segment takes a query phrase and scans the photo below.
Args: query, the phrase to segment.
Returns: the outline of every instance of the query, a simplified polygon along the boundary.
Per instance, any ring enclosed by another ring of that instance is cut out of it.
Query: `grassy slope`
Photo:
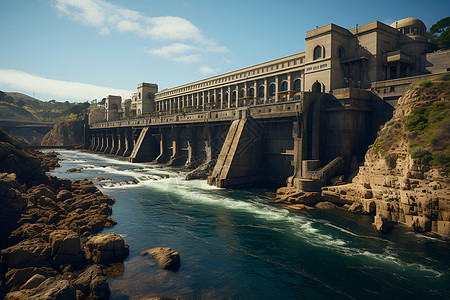
[[[383,156],[388,155],[393,150],[403,134],[406,134],[410,152],[412,158],[419,159],[421,163],[450,172],[450,72],[443,75],[440,81],[432,82],[427,80],[413,84],[411,88],[417,89],[419,96],[411,102],[412,107],[411,112],[400,120],[388,122],[390,126],[385,126],[374,143],[374,151],[381,154]]]
[[[7,103],[1,103],[0,101],[0,118],[3,119],[14,119],[18,120],[35,121],[36,119],[34,115],[25,109],[20,107],[15,106]]]
[[[0,102],[0,118],[45,121],[55,121],[62,117],[66,111],[73,107],[76,103],[50,101],[41,101],[39,100],[24,94],[12,92],[9,92],[5,95],[14,98],[14,103]],[[19,105],[20,100],[21,101],[25,102],[25,105]]]

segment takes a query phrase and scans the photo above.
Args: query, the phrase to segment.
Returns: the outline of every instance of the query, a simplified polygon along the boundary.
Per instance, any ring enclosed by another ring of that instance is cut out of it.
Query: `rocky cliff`
[[[374,143],[366,153],[364,165],[360,167],[358,172],[351,183],[337,186],[323,187],[322,192],[323,200],[338,203],[354,202],[348,210],[374,215],[374,224],[379,231],[386,232],[396,223],[405,224],[420,232],[429,232],[445,239],[450,238],[450,181],[449,177],[450,165],[450,90],[449,81],[442,81],[433,83],[428,82],[412,88],[400,98],[392,119],[384,125]]]
[[[75,146],[83,144],[84,124],[84,119],[81,118],[76,120],[67,122],[59,122],[55,124],[51,131],[48,132],[42,139],[41,146]]]

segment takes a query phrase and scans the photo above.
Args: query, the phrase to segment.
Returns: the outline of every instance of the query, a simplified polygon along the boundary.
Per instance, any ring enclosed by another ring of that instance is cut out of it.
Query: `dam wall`
[[[198,112],[98,123],[90,125],[87,149],[95,151],[123,156],[132,162],[149,162],[192,169],[215,160],[215,165],[212,173],[208,178],[208,183],[220,187],[234,187],[258,184],[267,184],[279,186],[288,185],[304,191],[317,191],[333,177],[342,174],[348,176],[360,163],[368,146],[373,140],[377,128],[374,124],[382,112],[379,98],[367,91],[349,88],[336,91],[333,95],[326,93],[304,93],[300,99],[276,103]]]

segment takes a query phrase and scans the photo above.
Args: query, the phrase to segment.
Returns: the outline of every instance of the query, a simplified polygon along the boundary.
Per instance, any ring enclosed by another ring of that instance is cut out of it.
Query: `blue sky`
[[[120,1],[116,0],[0,0],[0,90],[22,92],[42,100],[77,101],[100,99],[109,94],[116,94],[128,98],[140,82],[158,83],[160,90],[295,53],[304,51],[304,38],[307,30],[330,23],[349,28],[376,20],[388,23],[408,17],[416,17],[422,20],[428,28],[438,20],[449,16],[450,1],[351,1],[249,0],[208,1],[172,0],[149,1],[137,0]]]

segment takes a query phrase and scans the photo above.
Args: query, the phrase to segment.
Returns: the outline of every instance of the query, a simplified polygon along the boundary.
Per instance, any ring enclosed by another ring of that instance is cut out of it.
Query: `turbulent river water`
[[[102,232],[114,232],[122,235],[130,247],[130,255],[124,263],[113,265],[106,269],[113,299],[138,299],[155,296],[200,299],[357,299],[377,298],[398,299],[444,299],[450,297],[450,243],[417,234],[399,225],[389,235],[380,235],[372,229],[370,217],[352,214],[342,211],[310,211],[292,212],[273,204],[275,190],[262,188],[229,190],[208,186],[204,180],[182,181],[184,173],[175,169],[148,164],[132,164],[121,158],[81,151],[59,150],[62,166],[54,170],[51,175],[72,179],[103,177],[108,180],[97,183],[102,192],[116,199],[112,216],[119,224]],[[153,247],[169,247],[181,253],[181,268],[175,273],[159,269],[153,260],[138,253]],[[81,173],[66,173],[69,168],[84,168]]]

